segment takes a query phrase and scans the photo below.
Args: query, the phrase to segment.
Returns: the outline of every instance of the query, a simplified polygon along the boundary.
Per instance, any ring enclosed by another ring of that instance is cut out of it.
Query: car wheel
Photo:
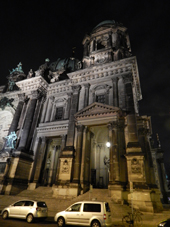
[[[99,221],[95,220],[94,220],[91,225],[91,227],[100,227],[100,225]]]
[[[34,218],[32,214],[28,214],[26,218],[26,221],[29,223],[33,222],[33,218]]]
[[[57,225],[60,227],[66,226],[65,225],[65,221],[63,217],[59,217],[57,220]]]
[[[8,217],[8,211],[4,211],[2,215],[3,220],[4,219],[7,219]]]

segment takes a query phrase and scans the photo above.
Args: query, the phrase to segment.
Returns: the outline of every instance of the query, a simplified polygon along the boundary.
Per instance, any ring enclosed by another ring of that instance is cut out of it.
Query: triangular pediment
[[[85,116],[89,117],[87,116],[107,115],[113,114],[120,111],[120,108],[100,103],[95,102],[81,110],[75,114],[75,118],[85,117]]]

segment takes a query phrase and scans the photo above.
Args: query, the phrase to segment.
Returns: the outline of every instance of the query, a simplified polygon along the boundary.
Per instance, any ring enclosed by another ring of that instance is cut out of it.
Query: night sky
[[[0,9],[0,85],[4,85],[7,81],[6,76],[9,76],[9,70],[16,68],[18,63],[22,62],[23,71],[27,76],[29,69],[37,70],[41,64],[43,64],[46,58],[49,58],[51,63],[59,58],[67,58],[71,56],[73,47],[76,47],[75,57],[81,60],[83,52],[82,41],[86,33],[90,33],[96,25],[105,20],[114,20],[122,24],[128,28],[130,39],[132,52],[137,58],[140,79],[143,98],[139,103],[140,115],[147,115],[152,117],[153,138],[156,139],[156,133],[158,133],[164,154],[165,163],[168,174],[170,176],[170,152],[170,90],[170,60],[169,56],[170,50],[170,34],[169,27],[170,17],[168,0],[142,0],[111,0],[99,1],[93,0],[89,1],[75,0],[65,0],[57,1],[51,0],[45,1],[33,0],[1,0]]]

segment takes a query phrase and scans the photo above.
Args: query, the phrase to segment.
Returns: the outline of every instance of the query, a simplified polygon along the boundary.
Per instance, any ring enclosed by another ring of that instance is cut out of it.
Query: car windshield
[[[38,207],[47,207],[46,203],[44,202],[37,202]]]

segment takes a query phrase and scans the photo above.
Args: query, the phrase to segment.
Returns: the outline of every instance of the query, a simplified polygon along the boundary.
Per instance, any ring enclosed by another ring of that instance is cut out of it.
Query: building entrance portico
[[[105,104],[98,103],[94,103],[75,114],[77,129],[79,125],[83,125],[84,129],[83,138],[82,155],[81,166],[81,170],[80,183],[84,182],[80,187],[85,189],[82,191],[87,191],[89,183],[95,188],[108,188],[108,184],[115,184],[119,183],[120,179],[120,171],[118,162],[121,160],[118,156],[118,148],[117,144],[118,132],[117,127],[120,122],[119,116],[121,112],[119,108],[110,106]],[[89,171],[89,178],[86,176],[88,171]],[[111,146],[107,146],[107,142],[109,142]],[[89,166],[88,169],[89,169],[87,172],[87,166]],[[85,181],[87,183],[85,188]],[[79,139],[77,135],[77,140]]]

